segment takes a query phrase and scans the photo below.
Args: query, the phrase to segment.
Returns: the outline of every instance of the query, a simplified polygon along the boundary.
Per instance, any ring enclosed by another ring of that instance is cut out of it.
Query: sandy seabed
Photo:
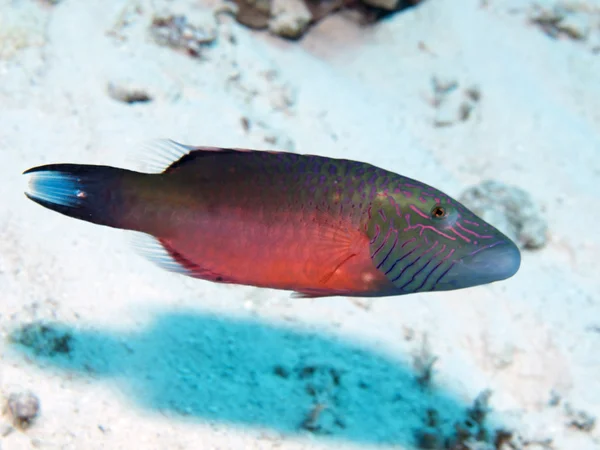
[[[530,1],[429,0],[363,29],[343,14],[333,14],[314,26],[301,41],[294,42],[246,28],[225,14],[216,23],[211,12],[217,2],[98,0],[58,2],[0,0],[0,288],[0,389],[5,401],[29,390],[40,401],[36,419],[24,430],[15,425],[7,406],[0,422],[1,449],[286,449],[415,448],[592,450],[600,448],[600,347],[599,214],[600,172],[600,53],[600,2],[574,2],[585,37],[550,33],[530,21]],[[288,292],[218,285],[165,272],[134,254],[127,245],[126,233],[69,219],[37,206],[23,196],[22,170],[45,163],[71,162],[131,167],[132,155],[142,142],[165,137],[196,145],[282,149],[366,161],[438,187],[453,196],[488,178],[527,190],[541,208],[548,225],[548,242],[541,250],[524,250],[520,272],[505,282],[465,290],[368,300],[342,298],[292,299]],[[216,39],[196,57],[156,43],[147,32],[155,13],[185,7]],[[437,107],[432,78],[453,83],[460,114]]]

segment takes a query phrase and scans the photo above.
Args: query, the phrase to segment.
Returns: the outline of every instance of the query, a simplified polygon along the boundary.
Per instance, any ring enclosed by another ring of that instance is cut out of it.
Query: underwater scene
[[[600,208],[600,0],[0,0],[0,449],[385,450],[600,450]]]

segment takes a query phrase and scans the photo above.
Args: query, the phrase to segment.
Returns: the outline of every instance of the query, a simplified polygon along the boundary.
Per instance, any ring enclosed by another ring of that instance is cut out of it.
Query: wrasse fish
[[[446,194],[423,183],[362,162],[282,152],[188,146],[171,141],[161,141],[153,149],[154,173],[144,173],[106,166],[70,164],[50,164],[29,169],[27,197],[45,207],[71,217],[98,224],[143,233],[137,247],[151,260],[168,270],[209,281],[295,291],[297,297],[337,296],[374,297],[465,288],[506,279],[514,275],[520,267],[520,251],[509,238]]]

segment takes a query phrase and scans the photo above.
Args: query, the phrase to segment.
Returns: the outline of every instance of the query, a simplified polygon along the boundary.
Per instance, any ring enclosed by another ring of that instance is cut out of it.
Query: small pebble
[[[548,404],[550,406],[554,407],[559,405],[561,400],[561,397],[559,393],[553,390],[550,393],[550,398]]]
[[[585,40],[590,33],[591,25],[591,17],[588,12],[580,10],[562,7],[558,5],[552,8],[545,8],[535,7],[530,13],[530,21],[538,26],[549,36],[553,38],[557,38],[562,35],[567,36],[575,40]]]
[[[152,96],[143,88],[130,83],[125,83],[121,81],[110,81],[107,86],[107,91],[110,97],[118,101],[129,104],[149,102],[153,100]]]
[[[558,29],[573,39],[580,40],[585,40],[590,32],[590,19],[589,15],[578,11],[568,13],[558,24]]]
[[[590,432],[594,429],[596,422],[596,418],[590,414],[585,411],[581,410],[573,410],[569,404],[565,404],[565,412],[569,419],[567,423],[568,426],[585,432]]]
[[[312,15],[310,11],[302,0],[273,0],[271,18],[269,22],[269,29],[271,33],[290,39],[297,39],[301,37],[307,28],[312,19]]]
[[[168,46],[176,49],[180,49],[195,57],[200,57],[203,49],[213,43],[217,39],[216,21],[215,16],[211,14],[209,19],[203,17],[202,23],[191,23],[185,15],[160,15],[153,18],[150,33],[154,40],[160,45]]]
[[[28,428],[35,420],[39,414],[40,404],[38,397],[34,394],[30,392],[22,392],[20,393],[13,393],[9,395],[7,402],[7,408],[13,420],[14,425],[22,429]]]

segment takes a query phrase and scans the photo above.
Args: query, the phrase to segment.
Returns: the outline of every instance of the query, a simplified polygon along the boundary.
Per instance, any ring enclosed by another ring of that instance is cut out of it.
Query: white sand
[[[53,321],[72,329],[75,336],[117,337],[131,355],[114,363],[111,347],[75,345],[75,369],[24,354],[4,339],[1,344],[0,388],[4,394],[31,389],[41,400],[40,416],[27,432],[15,431],[0,439],[2,448],[127,449],[368,448],[379,440],[358,424],[346,428],[367,431],[362,438],[342,433],[338,441],[300,430],[291,432],[286,414],[305,416],[311,411],[293,411],[293,401],[281,397],[268,420],[240,414],[241,419],[229,421],[217,402],[243,394],[272,405],[268,389],[254,386],[248,373],[213,361],[208,367],[224,370],[196,379],[195,355],[176,354],[181,339],[190,350],[210,342],[212,353],[226,353],[243,341],[266,344],[271,340],[269,324],[324,336],[337,336],[349,347],[362,345],[410,368],[425,333],[436,360],[432,389],[468,406],[483,389],[492,389],[493,418],[514,427],[525,440],[553,439],[553,449],[600,449],[600,425],[588,432],[571,428],[565,404],[600,418],[600,283],[598,279],[600,162],[600,59],[584,43],[550,38],[528,22],[523,11],[510,12],[510,4],[526,10],[528,1],[497,2],[433,0],[362,32],[340,15],[323,21],[300,43],[291,43],[248,30],[223,17],[217,44],[200,61],[152,43],[146,33],[152,2],[66,0],[53,8],[38,2],[1,0],[0,15],[0,326],[4,335],[31,321]],[[128,155],[141,143],[160,136],[198,145],[292,148],[296,151],[363,160],[423,181],[458,196],[464,188],[490,177],[527,189],[544,208],[551,234],[549,245],[537,252],[524,252],[521,271],[507,282],[460,291],[353,302],[343,298],[293,301],[286,292],[222,286],[164,272],[132,253],[122,232],[69,219],[39,207],[22,196],[21,171],[51,161],[131,166]],[[428,102],[433,75],[456,78],[462,87],[478,84],[482,97],[471,119],[451,127],[432,127],[435,111]],[[365,406],[365,422],[398,424],[397,448],[410,448],[411,431],[425,414],[425,394],[418,394],[411,410],[392,418],[376,404]],[[204,319],[181,324],[205,323],[210,312],[230,322],[219,331],[241,334],[205,340],[204,330],[174,328],[163,338],[151,335],[155,323],[176,314]],[[105,93],[108,81],[130,80],[155,96],[151,103],[130,105],[115,101]],[[106,35],[124,8],[139,3],[144,11],[122,32],[124,42]],[[188,397],[177,401],[177,395],[193,395],[194,382],[215,398],[211,413]],[[305,334],[280,355],[297,359],[310,338]],[[174,401],[173,407],[153,408],[153,394]],[[253,332],[246,336],[234,318],[247,319]],[[556,407],[548,405],[554,390],[562,400]],[[253,124],[248,134],[240,124],[242,115]],[[231,389],[231,393],[209,392],[213,376],[215,389]],[[348,403],[358,393],[349,388]]]

